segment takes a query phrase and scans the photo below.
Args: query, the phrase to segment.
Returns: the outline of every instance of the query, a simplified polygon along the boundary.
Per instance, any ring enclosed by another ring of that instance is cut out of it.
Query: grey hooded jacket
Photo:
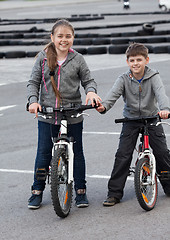
[[[62,105],[68,107],[72,104],[82,104],[80,89],[80,84],[84,89],[86,94],[89,92],[97,92],[97,86],[95,81],[91,77],[89,69],[82,55],[74,50],[70,49],[67,58],[63,64],[59,66],[60,65],[56,65],[54,78],[57,86],[61,94],[62,100]],[[57,104],[57,100],[54,91],[52,87],[50,76],[50,70],[47,64],[47,58],[44,50],[39,53],[35,63],[33,67],[31,75],[27,85],[28,95],[28,100],[29,104],[36,103],[34,102],[39,102],[41,106],[50,107],[56,108]],[[39,120],[57,124],[60,124],[60,118],[58,114],[58,123],[54,120],[45,120],[41,117],[38,118]],[[82,121],[82,117],[70,119],[70,123],[76,123]]]
[[[129,118],[144,116],[152,116],[157,114],[161,110],[170,110],[169,105],[169,100],[166,95],[164,86],[157,70],[153,70],[146,66],[145,71],[144,78],[140,84],[132,75],[130,71],[125,73],[118,78],[113,86],[102,103],[106,110],[107,111],[113,106],[118,98],[122,95],[124,101],[124,105],[123,116]]]

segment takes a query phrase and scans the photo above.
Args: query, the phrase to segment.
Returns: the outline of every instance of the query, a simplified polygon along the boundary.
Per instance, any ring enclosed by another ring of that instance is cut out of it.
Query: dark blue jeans
[[[35,161],[34,176],[34,182],[32,188],[35,190],[39,190],[43,191],[45,187],[45,180],[38,180],[37,181],[35,171],[36,173],[37,168],[45,168],[47,172],[49,169],[50,162],[52,157],[52,149],[53,145],[51,137],[57,137],[59,132],[60,126],[58,125],[54,125],[40,121],[38,121],[38,142],[37,153]],[[80,122],[80,123],[68,125],[68,136],[72,136],[74,139],[73,149],[74,153],[74,178],[75,190],[80,189],[85,189],[86,187],[85,174],[85,160],[83,152],[82,136],[83,126],[83,122]]]

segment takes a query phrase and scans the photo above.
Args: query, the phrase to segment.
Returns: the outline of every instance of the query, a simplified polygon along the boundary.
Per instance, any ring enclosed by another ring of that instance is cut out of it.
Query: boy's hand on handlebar
[[[167,110],[162,110],[158,113],[159,115],[162,119],[168,119],[168,118],[170,114],[170,112]]]
[[[42,112],[41,111],[42,109],[40,104],[36,103],[32,103],[29,107],[29,112],[31,113],[35,113],[36,115],[36,119],[38,116],[38,111]]]
[[[105,111],[106,110],[104,106],[101,104],[103,103],[99,103],[97,108],[96,109],[99,113],[100,111],[100,113]]]
[[[96,93],[92,92],[88,92],[86,96],[86,106],[88,103],[90,99],[90,101],[93,107],[94,107],[96,103],[97,107],[101,101],[101,99]]]

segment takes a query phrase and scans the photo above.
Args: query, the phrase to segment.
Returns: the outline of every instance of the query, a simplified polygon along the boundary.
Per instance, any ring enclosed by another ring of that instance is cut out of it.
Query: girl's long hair
[[[56,65],[57,67],[57,54],[55,46],[53,42],[51,42],[43,49],[46,50],[47,59],[47,63],[50,70],[51,81],[53,89],[55,93],[57,99],[58,105],[59,106],[61,102],[62,98],[61,99],[61,94],[58,89],[54,79],[55,71]],[[52,29],[51,34],[54,35],[55,33],[55,31],[58,27],[63,26],[69,27],[72,31],[74,37],[74,29],[72,25],[66,20],[64,19],[59,19],[54,25]]]

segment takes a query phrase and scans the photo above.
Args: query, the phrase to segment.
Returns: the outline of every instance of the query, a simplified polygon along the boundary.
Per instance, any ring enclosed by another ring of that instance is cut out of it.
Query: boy
[[[167,96],[166,96],[164,87],[158,72],[149,68],[147,65],[149,63],[148,50],[143,44],[137,43],[132,43],[126,51],[127,63],[129,67],[129,71],[123,74],[118,78],[102,103],[99,103],[98,112],[103,113],[107,112],[115,103],[118,98],[122,95],[125,104],[123,113],[124,117],[130,118],[144,116],[151,116],[156,115],[159,111],[159,115],[164,119],[168,118],[168,114],[170,113],[169,101]],[[123,196],[123,191],[128,174],[130,165],[132,160],[132,156],[139,133],[140,128],[142,123],[127,122],[123,124],[118,150],[115,156],[115,162],[108,185],[108,194],[107,198],[103,203],[104,206],[113,206],[119,202]],[[153,125],[149,126],[150,144],[156,159],[156,164],[157,172],[166,171],[170,171],[170,156],[162,126],[160,125],[157,127]],[[166,195],[170,196],[170,181],[160,181]]]

